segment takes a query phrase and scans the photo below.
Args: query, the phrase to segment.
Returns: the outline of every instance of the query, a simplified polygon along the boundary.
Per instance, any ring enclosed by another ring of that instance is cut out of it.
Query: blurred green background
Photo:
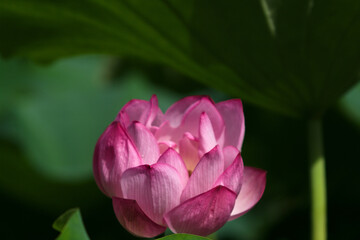
[[[217,102],[231,97],[179,74],[168,68],[128,58],[114,58],[92,55],[59,60],[44,66],[16,58],[0,61],[1,96],[0,117],[0,156],[0,198],[2,209],[0,230],[2,239],[52,239],[58,235],[51,227],[52,222],[68,208],[80,207],[86,229],[91,239],[132,239],[129,234],[118,223],[113,212],[111,201],[102,194],[95,184],[92,174],[92,155],[96,140],[126,102],[134,98],[149,99],[152,94],[158,94],[160,106],[164,111],[175,101],[184,96],[198,94],[208,94]],[[246,135],[243,148],[243,157],[246,165],[259,167],[268,170],[267,186],[263,198],[255,208],[244,216],[227,224],[217,233],[218,239],[307,239],[309,235],[309,219],[308,166],[306,144],[306,124],[302,121],[257,108],[244,101],[244,109],[246,120]],[[354,239],[357,234],[357,217],[360,213],[358,202],[360,196],[358,171],[360,151],[359,144],[360,133],[359,110],[359,87],[356,87],[328,111],[324,118],[324,127],[327,164],[329,215],[329,239]]]
[[[360,194],[358,170],[360,163],[360,0],[239,0],[233,1],[189,0],[159,0],[155,1],[129,0],[67,0],[57,1],[35,0],[0,0],[0,200],[2,208],[0,230],[0,239],[54,239],[58,234],[51,226],[54,220],[69,208],[79,207],[87,230],[91,239],[129,239],[133,238],[118,223],[113,212],[111,201],[102,194],[95,184],[92,174],[92,154],[97,139],[125,103],[134,98],[149,99],[152,94],[157,94],[162,111],[184,96],[199,94],[210,95],[216,102],[235,97],[243,99],[246,122],[246,132],[242,155],[246,165],[258,167],[268,171],[267,185],[264,196],[254,209],[242,217],[225,225],[216,235],[218,239],[258,240],[265,239],[308,239],[310,235],[310,207],[307,138],[307,120],[322,115],[323,121],[328,191],[328,225],[329,239],[357,239]]]

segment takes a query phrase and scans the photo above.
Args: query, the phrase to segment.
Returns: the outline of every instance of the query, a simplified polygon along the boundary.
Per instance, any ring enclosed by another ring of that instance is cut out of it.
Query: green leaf
[[[39,66],[30,62],[17,59],[5,60],[0,58],[1,87],[0,90],[0,114],[5,111],[10,111],[18,106],[20,102],[38,95],[50,95],[55,92],[57,93],[67,91],[75,88],[87,91],[94,89],[103,85],[102,80],[102,76],[105,68],[108,61],[108,57],[90,56],[76,57],[59,61],[51,65],[45,66]]]
[[[208,240],[211,238],[207,238],[195,235],[187,234],[173,234],[171,235],[166,236],[158,239],[162,240]]]
[[[22,141],[26,149],[32,158],[33,166],[40,172],[44,174],[49,178],[57,179],[63,181],[77,181],[88,179],[92,174],[92,166],[91,164],[94,146],[97,140],[106,127],[112,122],[118,112],[126,102],[133,98],[149,99],[152,93],[158,92],[160,100],[162,102],[161,91],[156,91],[154,87],[148,86],[142,77],[138,75],[129,75],[126,81],[111,89],[103,89],[99,91],[84,91],[80,93],[78,90],[72,90],[65,93],[54,94],[24,102],[16,111],[18,129],[17,134]],[[144,90],[139,92],[138,88]]]
[[[48,212],[55,213],[62,209],[72,207],[76,201],[86,208],[98,204],[102,199],[97,188],[95,187],[90,170],[91,166],[91,150],[80,147],[73,150],[73,156],[85,156],[89,150],[90,159],[87,161],[83,159],[76,158],[67,168],[77,167],[79,177],[70,178],[68,172],[74,171],[65,169],[66,158],[56,166],[51,165],[55,162],[48,159],[54,157],[57,161],[60,156],[69,156],[69,150],[62,148],[65,144],[58,140],[61,136],[51,136],[52,140],[44,141],[45,145],[42,145],[41,136],[43,129],[42,124],[38,130],[31,128],[37,126],[36,122],[30,118],[25,120],[27,114],[23,114],[29,105],[36,109],[40,107],[32,106],[39,101],[44,104],[52,96],[66,94],[72,89],[85,92],[93,91],[101,82],[100,76],[103,68],[103,62],[109,58],[90,56],[59,61],[50,66],[40,67],[32,63],[17,59],[6,61],[0,60],[1,85],[0,90],[0,151],[2,155],[0,162],[0,190],[24,203],[34,205]],[[52,119],[45,112],[43,116],[35,111],[31,116],[36,119],[47,123],[46,118]],[[64,123],[60,122],[55,131],[64,131]],[[51,170],[55,167],[60,167],[55,171],[57,175],[51,176]],[[73,138],[73,134],[78,134],[74,130],[68,138]],[[53,154],[50,149],[59,149]],[[80,168],[79,163],[87,162]],[[51,146],[54,141],[59,145]],[[44,153],[39,154],[36,149]],[[57,112],[63,112],[59,108]],[[15,181],[13,176],[17,176]],[[61,201],[58,200],[61,195]],[[80,190],[82,194],[78,194]]]
[[[6,91],[15,93],[4,96],[4,108],[11,112],[14,117],[6,127],[6,131],[13,130],[11,134],[28,153],[32,168],[47,178],[63,182],[76,182],[86,181],[92,178],[92,167],[91,163],[94,146],[98,138],[125,103],[134,98],[149,99],[152,94],[157,93],[161,106],[169,105],[177,100],[180,96],[152,85],[140,74],[130,73],[122,77],[118,84],[109,85],[100,77],[104,71],[106,61],[100,57],[96,60],[92,56],[63,60],[45,68],[36,67],[31,64],[14,66],[14,62],[0,62],[0,69],[4,70],[3,83],[14,86]],[[18,94],[25,91],[24,96]],[[0,91],[6,93],[5,88]],[[14,67],[8,70],[7,66]]]
[[[56,238],[59,240],[87,240],[91,239],[88,236],[84,226],[83,223],[79,209],[75,208],[76,209],[71,209],[66,212],[59,217],[53,224],[53,228],[62,233]]]
[[[152,1],[130,0],[119,1],[81,0],[77,1],[13,0],[2,0],[0,4],[0,51],[5,56],[22,56],[41,61],[47,61],[70,55],[89,53],[101,53],[115,55],[128,55],[167,65],[210,86],[263,107],[293,116],[312,116],[322,114],[326,109],[337,101],[342,94],[358,81],[357,75],[360,67],[360,2],[356,0],[298,0],[286,1],[260,0],[222,1],[192,0],[180,1],[172,0]]]
[[[346,94],[341,100],[340,103],[340,110],[344,113],[347,118],[360,128],[360,83],[357,84],[357,85],[348,92]]]
[[[149,99],[154,92],[158,95],[160,107],[164,110],[181,97],[176,93],[153,85],[141,74],[134,72],[124,72],[119,79],[104,79],[105,74],[109,71],[109,59],[97,56],[83,56],[60,60],[48,66],[40,66],[18,59],[13,59],[9,61],[0,60],[1,85],[6,87],[0,87],[0,151],[2,155],[0,162],[0,187],[3,192],[22,201],[53,213],[80,203],[83,209],[93,207],[100,203],[104,199],[94,182],[92,172],[92,155],[96,141],[106,127],[114,118],[123,105],[133,98]],[[15,182],[13,176],[19,176]],[[61,201],[58,200],[61,195]]]

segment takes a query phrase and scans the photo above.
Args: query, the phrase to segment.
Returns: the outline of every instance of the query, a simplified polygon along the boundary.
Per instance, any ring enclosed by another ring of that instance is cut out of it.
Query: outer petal
[[[242,102],[238,99],[234,99],[232,100],[224,101],[216,104],[216,108],[220,113],[225,123],[225,141],[224,146],[228,146],[231,145],[236,147],[240,150],[242,145],[245,131],[245,122],[244,118]]]
[[[137,236],[142,237],[151,238],[156,236],[162,233],[166,230],[166,227],[161,226],[153,222],[140,208],[135,200],[132,200],[120,198],[113,198],[113,205],[114,211],[118,220],[124,228],[128,230],[131,233]]]
[[[200,149],[200,156],[214,148],[217,144],[217,143],[212,125],[210,120],[207,114],[205,112],[200,115],[200,116],[199,137]]]
[[[221,228],[227,221],[233,208],[236,197],[235,193],[223,186],[219,186],[188,200],[172,210],[165,215],[165,220],[170,229],[175,233],[187,233],[206,236]]]
[[[140,207],[151,220],[160,225],[163,225],[163,214],[178,205],[180,201],[180,196],[182,189],[182,185],[178,171],[171,166],[166,164],[157,163],[151,166],[147,165],[143,165],[138,167],[129,169],[123,173],[121,180],[121,185],[124,198],[136,200]]]
[[[199,160],[198,147],[199,143],[198,142],[190,133],[186,132],[183,137],[180,141],[179,146],[179,152],[188,170],[188,171],[192,172],[198,163],[200,159]]]
[[[179,174],[182,184],[183,188],[185,187],[189,178],[188,172],[184,163],[182,159],[178,153],[172,148],[168,148],[160,157],[158,161],[158,163],[162,163],[167,164],[171,166],[177,170]]]
[[[236,148],[232,146],[228,146],[224,148],[223,147],[224,161],[224,166],[225,170],[228,166],[232,165],[231,164],[237,156],[239,154],[239,150]]]
[[[128,133],[133,142],[137,149],[142,159],[144,164],[151,164],[156,163],[160,154],[159,147],[155,138],[151,132],[142,124],[138,122],[133,122],[128,128]]]
[[[181,196],[181,202],[187,201],[186,200],[209,190],[212,188],[215,182],[224,170],[224,161],[222,156],[221,151],[217,145],[215,148],[203,156],[190,177],[188,182]]]
[[[242,185],[244,168],[243,161],[240,154],[234,159],[234,160],[232,164],[227,168],[217,180],[214,186],[221,185],[226,187],[233,191],[237,194],[239,194]]]
[[[147,120],[145,125],[149,128],[152,126],[156,126],[156,127],[160,126],[163,121],[164,117],[164,115],[158,106],[158,100],[156,96],[157,95],[152,95],[151,99],[150,100],[150,109]]]
[[[117,116],[116,121],[120,121],[123,125],[126,129],[133,121],[137,121],[150,128],[152,126],[160,126],[164,118],[163,114],[158,106],[158,103],[156,95],[153,95],[149,101],[142,100],[136,99],[129,101],[122,109]]]
[[[150,102],[144,100],[134,99],[130,101],[121,109],[121,110],[117,116],[115,121],[120,121],[126,129],[133,121],[137,121],[142,123],[145,124],[149,114],[150,108]]]
[[[119,122],[113,122],[100,137],[96,145],[93,160],[93,169],[95,180],[97,184],[104,194],[110,197],[116,196],[121,197],[121,193],[120,178],[122,174],[126,169],[137,166],[141,164],[141,160],[139,155],[130,139]]]
[[[237,198],[235,206],[231,214],[230,220],[236,219],[238,217],[245,214],[247,212],[259,201],[262,196],[265,189],[266,181],[266,171],[259,169],[251,167],[244,167],[244,178],[242,187],[240,193]]]

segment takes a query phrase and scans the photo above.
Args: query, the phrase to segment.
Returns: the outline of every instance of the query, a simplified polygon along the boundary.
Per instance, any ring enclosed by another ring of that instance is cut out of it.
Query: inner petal
[[[198,140],[188,132],[186,132],[181,140],[180,139],[179,146],[179,153],[183,160],[189,173],[189,175],[192,173],[199,161],[199,155],[198,151],[199,145]]]

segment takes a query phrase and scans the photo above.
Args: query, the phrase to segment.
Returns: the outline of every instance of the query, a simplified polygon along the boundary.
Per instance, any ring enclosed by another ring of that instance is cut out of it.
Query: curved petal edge
[[[216,104],[216,108],[220,113],[225,123],[225,141],[224,146],[234,146],[240,150],[242,146],[243,141],[245,132],[245,122],[242,103],[240,99],[233,99],[221,102]],[[239,126],[240,123],[240,128]]]
[[[206,236],[220,229],[228,220],[236,199],[236,195],[234,192],[223,186],[218,186],[210,190],[193,198],[189,199],[167,213],[164,216],[165,221],[170,229],[175,233],[187,233]]]
[[[161,226],[152,221],[142,210],[139,206],[135,200],[119,198],[112,198],[113,204],[113,208],[116,216],[121,225],[131,233],[136,236],[142,237],[151,238],[163,233],[166,229],[166,227]]]
[[[266,183],[266,176],[267,172],[261,169],[256,168],[252,167],[244,167],[244,173],[243,184],[240,192],[238,196],[233,210],[229,219],[229,221],[233,220],[243,215],[249,211],[253,207],[254,207],[261,198],[264,192]]]
[[[110,197],[122,197],[120,182],[120,178],[123,172],[127,169],[141,164],[141,160],[139,154],[130,140],[126,132],[119,122],[115,121],[109,125],[105,131],[100,137],[96,144],[93,159],[93,171],[95,180],[101,191],[106,195]]]

